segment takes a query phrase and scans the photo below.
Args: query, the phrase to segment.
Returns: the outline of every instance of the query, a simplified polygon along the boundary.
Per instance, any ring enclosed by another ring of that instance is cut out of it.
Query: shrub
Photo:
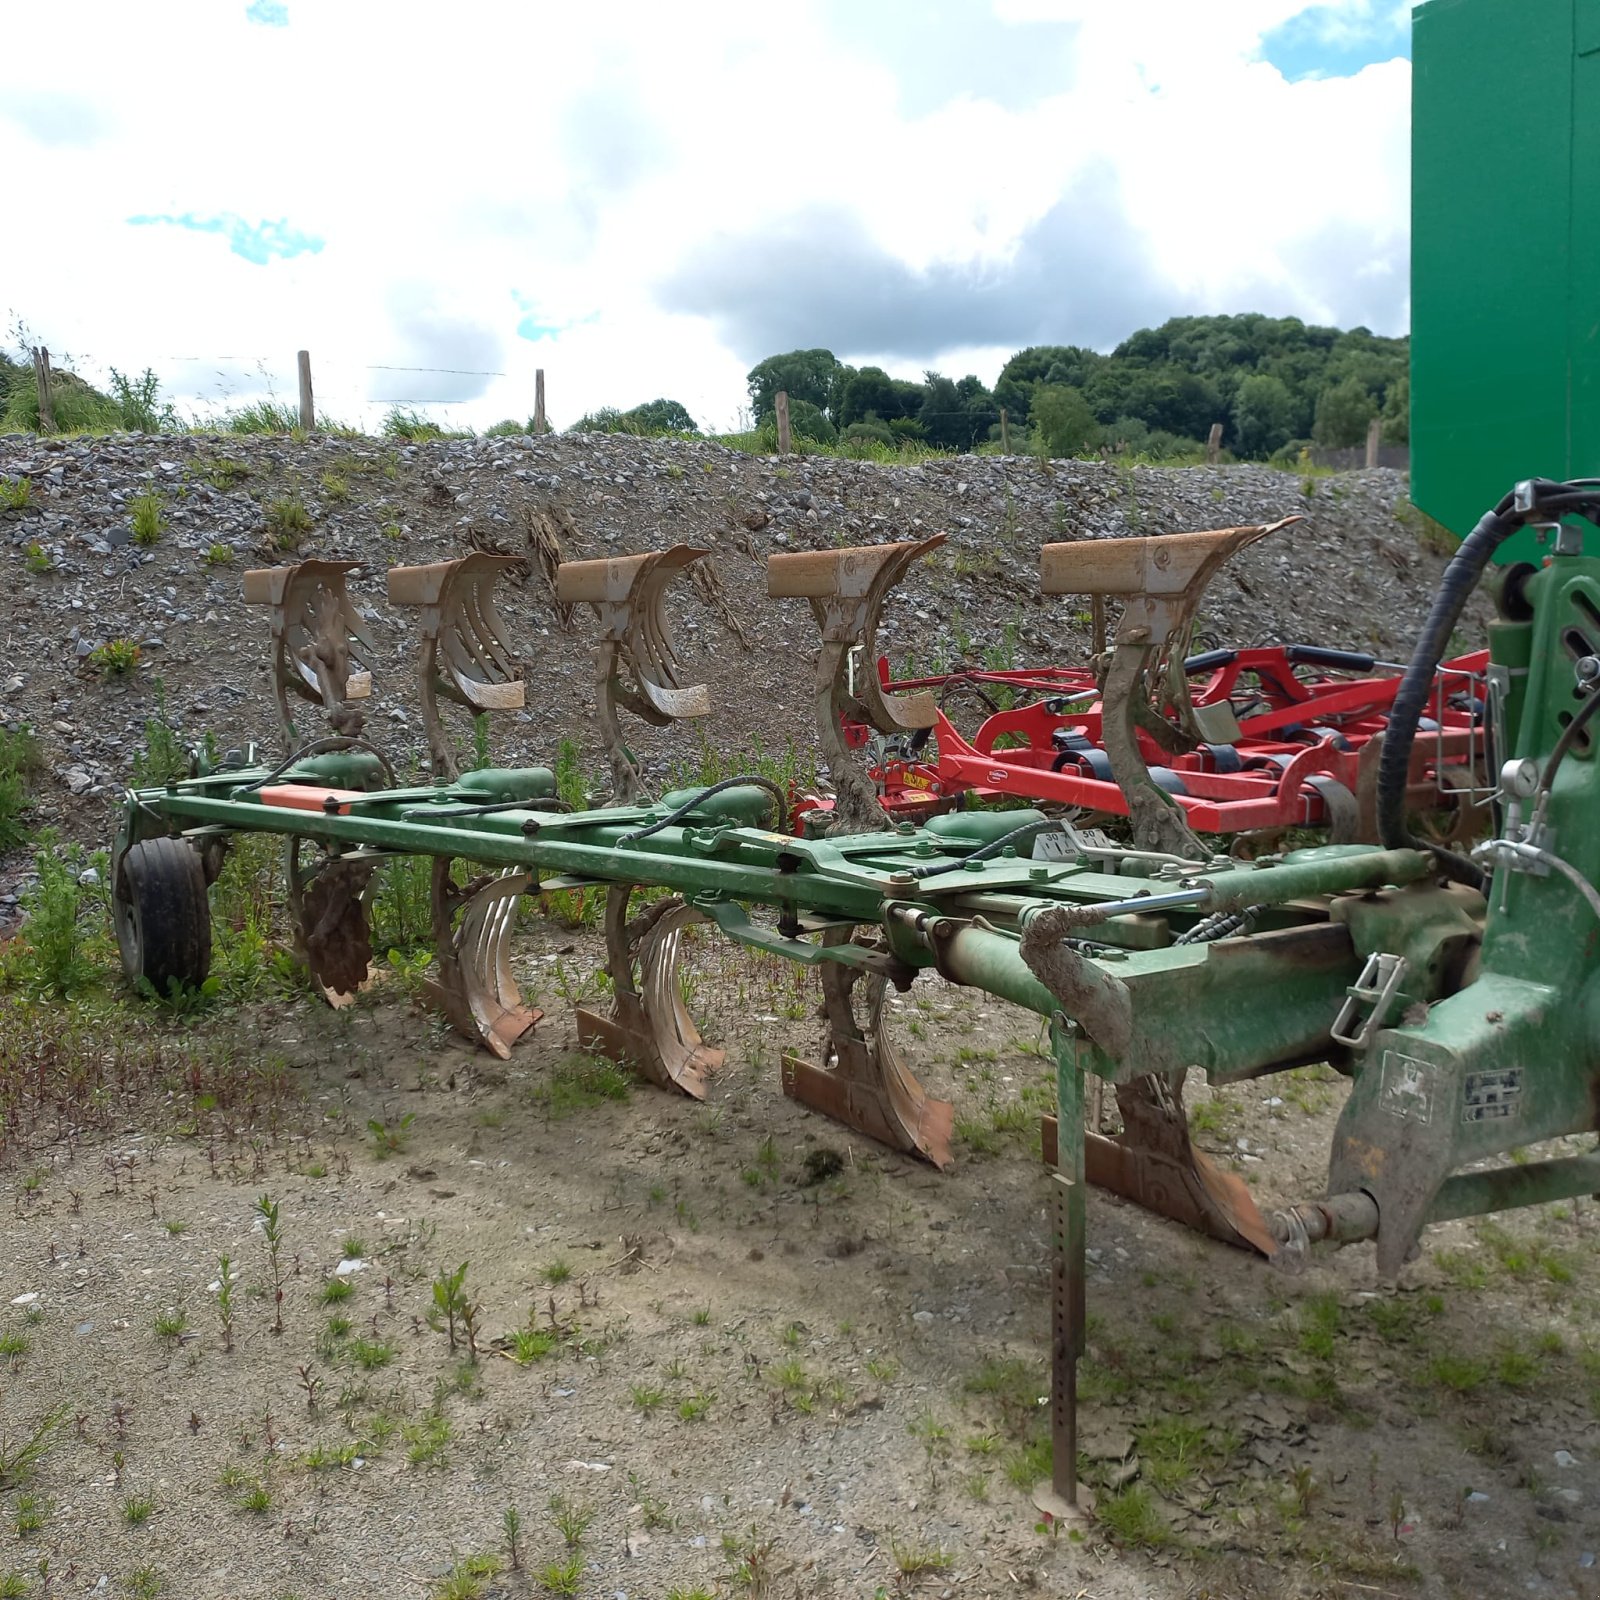
[[[142,652],[137,642],[127,638],[115,638],[93,648],[85,659],[85,667],[92,674],[102,677],[119,677],[125,675],[138,665],[142,658]]]
[[[161,497],[152,490],[147,490],[134,498],[131,504],[131,515],[134,544],[146,548],[156,545],[166,527]]]
[[[37,742],[30,729],[25,727],[14,733],[0,727],[0,850],[8,850],[24,842],[27,836],[20,820],[29,805],[29,780],[41,767],[41,758]]]

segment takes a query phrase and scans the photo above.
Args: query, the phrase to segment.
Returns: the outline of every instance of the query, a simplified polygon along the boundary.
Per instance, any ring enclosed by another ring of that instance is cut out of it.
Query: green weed
[[[166,528],[163,503],[159,495],[152,490],[148,490],[136,496],[130,503],[133,543],[143,548],[151,547],[158,543]]]

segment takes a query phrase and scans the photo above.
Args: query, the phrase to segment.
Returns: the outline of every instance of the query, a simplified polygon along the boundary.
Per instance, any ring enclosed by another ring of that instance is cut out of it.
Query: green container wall
[[[1600,476],[1600,0],[1427,0],[1413,16],[1411,497],[1421,509],[1460,536],[1521,477]],[[1503,546],[1500,560],[1538,559],[1532,534]]]

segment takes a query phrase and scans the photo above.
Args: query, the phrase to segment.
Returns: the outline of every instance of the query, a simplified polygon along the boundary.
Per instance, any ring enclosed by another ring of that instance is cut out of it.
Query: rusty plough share
[[[457,774],[431,711],[435,782],[402,788],[384,756],[361,738],[344,563],[314,563],[247,577],[250,598],[272,604],[280,707],[292,747],[291,693],[324,706],[338,731],[265,768],[250,757],[127,797],[113,856],[111,900],[130,980],[200,983],[209,965],[208,864],[240,833],[275,833],[318,858],[291,879],[305,945],[322,980],[346,994],[366,965],[366,877],[397,854],[434,857],[441,1001],[455,1023],[501,1054],[530,1022],[505,959],[513,905],[523,889],[605,885],[614,1014],[584,1017],[585,1038],[694,1096],[717,1061],[685,1012],[676,967],[685,926],[703,918],[731,940],[820,970],[829,1030],[821,1066],[785,1062],[785,1090],[883,1142],[948,1163],[951,1108],[927,1097],[883,1035],[883,996],[928,968],[1048,1019],[1060,1113],[1053,1180],[1053,1480],[1039,1503],[1065,1514],[1076,1506],[1075,1370],[1083,1346],[1085,1172],[1222,1236],[1295,1261],[1317,1241],[1375,1240],[1379,1272],[1395,1274],[1430,1222],[1600,1191],[1600,1152],[1485,1166],[1492,1158],[1566,1134],[1600,1131],[1600,1047],[1591,1019],[1600,1000],[1600,831],[1590,826],[1600,795],[1600,568],[1573,519],[1600,520],[1600,488],[1532,480],[1492,509],[1457,554],[1389,711],[1373,799],[1380,841],[1313,846],[1243,861],[1206,851],[1151,775],[1141,738],[1164,750],[1219,733],[1174,677],[1203,586],[1225,557],[1271,527],[1075,545],[1046,555],[1046,587],[1127,600],[1105,674],[1104,742],[1137,834],[1132,848],[1088,838],[1038,812],[956,813],[894,828],[877,821],[840,734],[841,713],[899,732],[927,726],[930,705],[845,678],[850,647],[870,646],[888,588],[935,541],[774,560],[770,592],[811,601],[822,633],[816,708],[844,825],[820,838],[781,831],[784,796],[754,777],[645,801],[617,719],[622,707],[658,723],[707,709],[704,687],[683,688],[661,606],[667,584],[699,556],[693,548],[562,568],[557,591],[600,612],[599,712],[618,792],[608,807],[567,811],[543,767]],[[1419,733],[1450,636],[1495,547],[1530,523],[1556,532],[1548,562],[1507,570],[1485,683],[1497,834],[1466,859],[1407,831]],[[1267,1217],[1193,1150],[1181,1112],[1181,1082],[1196,1067],[1219,1085],[1323,1061],[1352,1080],[1333,1144],[1327,1194]],[[518,679],[489,597],[495,566],[478,557],[394,579],[424,615],[424,691],[478,708],[513,703]],[[1119,1142],[1084,1136],[1085,1080],[1115,1086],[1127,1126]],[[475,862],[490,875],[455,889],[451,861]],[[669,895],[629,917],[636,886]]]

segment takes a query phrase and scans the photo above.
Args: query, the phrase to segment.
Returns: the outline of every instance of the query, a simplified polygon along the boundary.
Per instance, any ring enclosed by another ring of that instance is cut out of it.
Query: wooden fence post
[[[302,429],[309,432],[315,429],[315,416],[312,383],[310,356],[308,351],[302,350],[297,353],[299,396],[299,424]]]
[[[775,398],[777,430],[777,444],[779,456],[785,456],[790,453],[791,441],[788,395],[786,391],[778,391]]]
[[[1001,408],[999,413],[1000,435],[1003,455],[1010,455],[1009,440],[1008,418],[1006,408]]]
[[[1107,645],[1107,626],[1105,596],[1098,592],[1090,595],[1091,609],[1092,652],[1096,657],[1105,653]]]
[[[33,353],[38,399],[39,424],[38,431],[42,434],[55,432],[48,348],[36,347]]]
[[[533,423],[533,430],[536,435],[543,435],[547,430],[545,402],[545,377],[544,368],[536,369],[535,382],[535,405]]]
[[[1375,417],[1369,422],[1365,450],[1365,467],[1372,468],[1378,466],[1382,424],[1380,418]]]
[[[1208,465],[1215,465],[1219,462],[1223,426],[1219,421],[1211,425],[1206,445],[1206,461]]]

